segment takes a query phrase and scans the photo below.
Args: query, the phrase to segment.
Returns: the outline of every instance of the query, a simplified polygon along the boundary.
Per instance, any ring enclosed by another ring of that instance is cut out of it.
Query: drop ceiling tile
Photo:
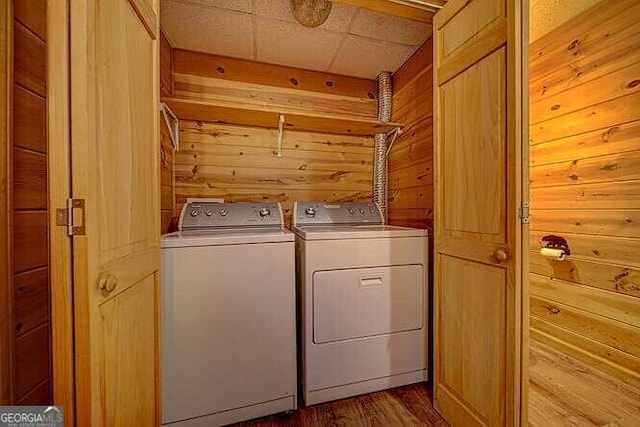
[[[309,69],[313,70],[326,71],[339,47],[341,41],[344,36],[342,34],[304,27],[296,23],[271,19],[257,18],[256,38],[257,42],[257,60],[259,61]]]
[[[253,28],[251,15],[223,9],[219,9],[169,0],[164,0],[161,9],[161,24],[174,46],[179,48],[230,56],[246,59],[253,59],[253,45],[252,34]]]
[[[247,13],[251,13],[251,0],[174,0],[179,2],[189,4],[196,4],[213,7],[220,8],[242,12]],[[166,0],[162,0],[162,6],[163,8]]]
[[[344,42],[334,62],[328,71],[335,73],[372,79],[376,77],[380,71],[395,71],[411,56],[418,46],[410,46],[374,40],[357,36],[349,35]]]
[[[297,22],[291,12],[289,5],[289,0],[253,0],[254,4],[254,14],[258,16],[292,22]],[[316,28],[327,30],[341,32],[346,32],[353,16],[358,9],[337,3],[333,3],[331,12],[326,22]]]
[[[429,24],[418,22],[360,8],[349,30],[349,33],[366,37],[392,42],[410,45],[414,45],[421,44],[426,38],[430,36],[432,29]]]

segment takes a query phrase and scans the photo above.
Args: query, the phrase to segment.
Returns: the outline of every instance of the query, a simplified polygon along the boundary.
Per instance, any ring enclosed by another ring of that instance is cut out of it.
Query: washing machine
[[[179,221],[179,231],[162,236],[162,357],[163,423],[178,427],[212,426],[232,423],[296,409],[297,401],[294,235],[284,228],[282,208],[276,203],[254,204],[242,203],[226,204],[192,200],[183,207]]]
[[[300,202],[295,204],[292,228],[296,234],[296,258],[300,332],[299,339],[303,397],[307,405],[315,404],[428,380],[428,286],[428,241],[427,230],[384,225],[381,213],[375,204],[363,203],[329,204]]]

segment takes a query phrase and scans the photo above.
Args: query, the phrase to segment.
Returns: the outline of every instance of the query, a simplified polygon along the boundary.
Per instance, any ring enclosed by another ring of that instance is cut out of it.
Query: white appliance
[[[180,231],[162,236],[162,357],[163,423],[183,427],[222,425],[291,410],[297,408],[294,235],[283,228],[283,213],[279,204],[222,204],[192,200],[183,207],[179,223]]]
[[[301,338],[302,386],[305,403],[309,405],[423,381],[428,378],[427,326],[428,306],[427,282],[428,266],[427,230],[384,225],[380,211],[374,204],[330,204],[297,202],[294,209],[293,225],[296,236],[296,246]]]

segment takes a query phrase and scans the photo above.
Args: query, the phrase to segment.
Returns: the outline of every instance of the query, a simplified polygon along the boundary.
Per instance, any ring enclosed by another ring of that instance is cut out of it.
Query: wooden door
[[[150,0],[70,0],[71,79],[71,161],[73,198],[85,201],[84,221],[80,208],[75,209],[75,222],[86,224],[86,234],[73,236],[73,259],[75,319],[77,426],[147,426],[160,425],[159,343],[159,211],[158,54],[158,2]]]
[[[435,407],[453,425],[518,425],[522,423],[522,368],[526,342],[522,335],[525,294],[523,290],[523,226],[519,217],[522,196],[526,119],[524,115],[523,64],[527,57],[522,35],[525,0],[451,0],[436,14],[434,23],[436,135],[435,298]]]

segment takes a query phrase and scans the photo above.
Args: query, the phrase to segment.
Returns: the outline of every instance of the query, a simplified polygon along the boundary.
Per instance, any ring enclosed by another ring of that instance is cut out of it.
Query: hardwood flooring
[[[542,343],[532,340],[530,344],[530,360],[529,421],[531,426],[551,427],[560,426],[640,426],[640,390],[622,382]],[[293,414],[274,416],[238,424],[237,427],[254,426],[266,427],[289,426],[447,426],[446,422],[438,415],[431,403],[431,393],[426,384],[418,384],[300,409]]]
[[[640,390],[567,355],[539,342],[532,340],[530,344],[530,359],[529,420],[531,426],[640,426]]]
[[[292,415],[280,415],[238,424],[237,427],[244,426],[259,426],[263,427],[282,426],[447,426],[446,422],[438,415],[431,403],[430,392],[425,384],[416,384],[409,386],[365,395],[300,409]]]

